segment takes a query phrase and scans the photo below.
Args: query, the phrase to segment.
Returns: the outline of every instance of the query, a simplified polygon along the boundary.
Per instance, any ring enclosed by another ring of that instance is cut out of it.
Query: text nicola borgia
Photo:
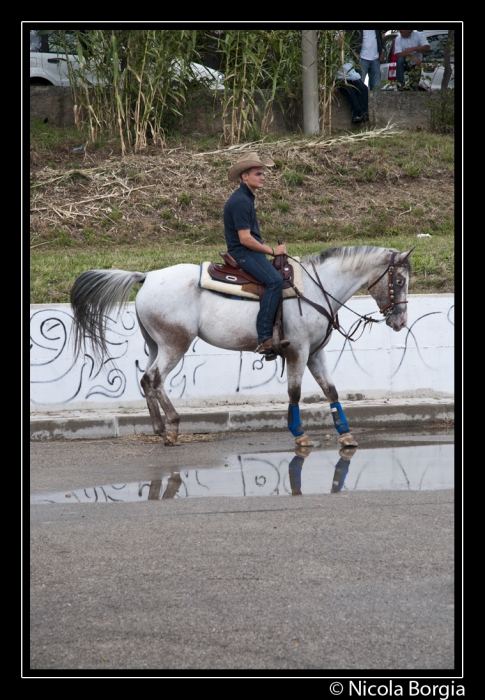
[[[379,697],[389,696],[404,697],[431,697],[440,698],[444,700],[453,697],[465,696],[465,689],[463,685],[459,685],[452,681],[448,684],[424,684],[418,681],[411,680],[406,684],[400,684],[391,682],[380,684],[371,684],[366,681],[349,682],[349,696],[366,697],[364,696]]]

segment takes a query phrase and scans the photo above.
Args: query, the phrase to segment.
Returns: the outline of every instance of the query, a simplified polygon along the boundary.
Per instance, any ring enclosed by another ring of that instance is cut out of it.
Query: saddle
[[[241,269],[231,255],[227,252],[219,252],[225,263],[211,263],[208,268],[208,273],[215,279],[225,283],[241,285],[242,290],[258,294],[260,301],[266,289],[266,287],[255,278],[247,272]],[[284,350],[281,346],[283,319],[283,297],[281,297],[278,305],[273,328],[273,353],[265,355],[265,359],[268,361],[276,359],[277,355],[281,355],[284,363]],[[294,286],[294,271],[293,266],[289,263],[286,255],[278,255],[274,257],[273,265],[283,278],[283,290]]]
[[[211,263],[208,268],[208,273],[215,279],[230,284],[242,285],[243,290],[256,294],[261,299],[265,291],[266,287],[250,274],[240,268],[232,256],[227,252],[219,252],[225,263]],[[279,255],[274,257],[273,264],[283,278],[283,289],[286,289],[294,285],[294,273],[293,266],[289,263],[286,255]]]

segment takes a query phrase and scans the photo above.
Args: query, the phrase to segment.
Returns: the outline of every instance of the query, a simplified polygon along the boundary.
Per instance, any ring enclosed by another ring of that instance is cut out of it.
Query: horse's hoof
[[[167,446],[176,446],[180,445],[180,443],[176,434],[171,432],[167,432],[164,436],[164,445]]]
[[[351,459],[354,455],[357,449],[357,447],[353,447],[345,446],[339,450],[339,453],[340,457],[346,461],[350,461]]]
[[[358,447],[358,443],[357,442],[350,433],[343,433],[339,439],[339,441],[343,446],[348,447]]]
[[[313,448],[313,445],[298,445],[295,449],[295,455],[302,458],[306,458],[311,452]]]
[[[310,438],[305,434],[303,434],[303,435],[296,438],[295,441],[296,444],[302,446],[308,447],[312,447],[315,445],[314,444]]]

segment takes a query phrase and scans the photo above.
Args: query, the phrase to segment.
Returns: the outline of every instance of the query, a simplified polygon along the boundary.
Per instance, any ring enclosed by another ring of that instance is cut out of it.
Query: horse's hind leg
[[[172,355],[168,357],[164,357],[159,354],[153,368],[151,375],[153,391],[165,414],[167,424],[163,436],[165,445],[176,445],[180,444],[178,440],[180,417],[173,405],[170,401],[164,389],[164,382],[170,372],[178,363],[185,353],[185,350],[179,358]]]
[[[161,414],[157,397],[154,385],[152,372],[150,371],[157,357],[158,351],[158,347],[146,330],[137,315],[139,326],[148,348],[149,354],[145,372],[140,382],[142,389],[143,389],[153,428],[154,434],[164,436],[166,431],[165,424]]]
[[[345,447],[357,447],[358,444],[351,434],[349,429],[347,420],[338,399],[338,393],[333,383],[327,370],[323,347],[322,349],[310,357],[307,364],[313,376],[323,391],[327,399],[330,403],[330,407],[335,427],[340,436],[338,441]]]
[[[178,349],[172,346],[169,350],[160,347],[149,334],[138,316],[138,322],[143,336],[148,346],[149,356],[147,363],[147,368],[141,380],[141,385],[144,392],[153,427],[154,433],[163,437],[165,445],[178,445],[178,435],[180,418],[165,392],[164,387],[165,378],[181,359],[190,345],[190,341],[185,344],[183,348]],[[160,411],[159,404],[163,409],[168,425],[166,426]]]

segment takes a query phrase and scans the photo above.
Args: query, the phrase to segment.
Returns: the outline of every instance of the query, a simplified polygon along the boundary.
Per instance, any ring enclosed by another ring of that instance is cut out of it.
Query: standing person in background
[[[367,75],[369,75],[369,90],[373,90],[378,89],[381,80],[380,69],[380,64],[384,62],[385,52],[382,37],[380,30],[347,30],[347,34],[351,48],[359,59],[361,70],[361,79],[364,82]]]
[[[395,46],[394,51],[396,58],[396,79],[398,90],[403,90],[410,89],[415,91],[419,91],[419,84],[421,73],[422,54],[430,51],[430,46],[423,34],[415,30],[398,30],[399,32],[395,40]],[[406,71],[409,75],[409,88],[405,88],[405,81],[404,74]]]

